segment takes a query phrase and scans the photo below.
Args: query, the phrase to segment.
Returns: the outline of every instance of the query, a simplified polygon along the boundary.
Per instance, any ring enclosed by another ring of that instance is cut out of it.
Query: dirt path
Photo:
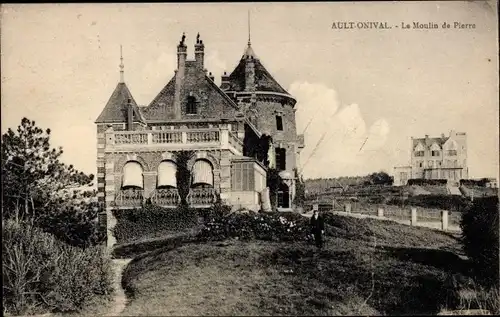
[[[114,301],[109,312],[105,316],[119,316],[125,308],[127,303],[127,299],[122,286],[122,276],[124,268],[127,266],[132,259],[113,259],[113,269],[115,274],[113,284],[115,291]]]

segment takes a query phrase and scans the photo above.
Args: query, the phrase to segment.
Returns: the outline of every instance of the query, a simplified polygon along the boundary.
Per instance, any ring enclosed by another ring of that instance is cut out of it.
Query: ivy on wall
[[[178,192],[181,199],[181,205],[187,205],[187,195],[188,195],[191,183],[191,172],[188,167],[188,162],[194,154],[194,151],[180,151],[176,153],[177,170],[176,175]]]
[[[294,170],[296,182],[296,190],[293,204],[297,206],[303,207],[305,200],[305,183],[303,179],[302,175],[300,175],[297,168],[294,169]]]
[[[266,167],[269,166],[268,153],[270,145],[272,141],[272,137],[264,134],[259,138],[252,129],[247,125],[245,125],[245,134],[243,142],[243,155],[246,156],[256,158],[258,161],[263,163]]]
[[[278,170],[274,168],[268,168],[267,173],[267,187],[269,187],[270,197],[271,206],[273,211],[276,211],[277,205],[277,197],[279,185],[281,184],[282,180],[282,179],[279,174],[279,170]]]

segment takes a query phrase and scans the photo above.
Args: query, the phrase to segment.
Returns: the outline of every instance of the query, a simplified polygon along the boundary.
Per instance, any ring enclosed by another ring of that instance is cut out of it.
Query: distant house
[[[398,186],[407,184],[408,179],[446,179],[453,182],[457,182],[461,179],[468,179],[467,154],[467,140],[466,133],[460,132],[456,132],[452,130],[448,137],[443,134],[439,137],[430,137],[427,135],[423,138],[411,138],[411,154],[409,166],[399,166],[394,168],[394,185]]]
[[[396,166],[398,167],[394,167],[394,173],[393,178],[394,176],[394,181],[393,185],[396,186],[402,186],[407,185],[409,179],[411,179],[411,175],[412,167],[410,166]]]

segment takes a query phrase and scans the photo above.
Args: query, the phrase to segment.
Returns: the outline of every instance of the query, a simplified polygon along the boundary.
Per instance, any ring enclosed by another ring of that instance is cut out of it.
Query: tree
[[[15,218],[16,222],[27,220],[60,237],[68,237],[73,235],[72,230],[81,230],[84,226],[95,227],[94,223],[97,213],[95,202],[91,202],[92,192],[77,192],[75,188],[91,185],[94,176],[75,170],[73,166],[64,164],[60,160],[63,150],[50,147],[50,128],[44,131],[35,125],[35,121],[23,118],[15,133],[11,128],[2,136],[2,151],[1,160],[3,180],[3,218]],[[72,224],[86,223],[83,227],[79,225],[73,228]],[[57,221],[64,215],[65,222]]]
[[[393,177],[389,176],[386,172],[382,171],[379,172],[370,174],[368,177],[367,183],[369,184],[378,185],[392,185],[393,183]]]

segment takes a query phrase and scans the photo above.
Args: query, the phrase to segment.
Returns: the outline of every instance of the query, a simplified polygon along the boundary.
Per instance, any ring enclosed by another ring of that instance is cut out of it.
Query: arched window
[[[141,165],[137,162],[133,161],[129,161],[124,165],[123,170],[123,178],[122,187],[123,189],[128,188],[143,188],[143,169]]]
[[[194,165],[192,169],[192,174],[193,180],[192,185],[198,185],[203,184],[213,186],[213,169],[211,163],[205,160],[197,160]]]
[[[187,99],[186,110],[186,114],[197,114],[197,103],[196,98],[192,96],[188,96]]]
[[[170,161],[166,160],[161,162],[158,167],[157,189],[158,188],[173,188],[177,187],[176,178],[176,174],[177,168],[176,164],[172,161]]]

